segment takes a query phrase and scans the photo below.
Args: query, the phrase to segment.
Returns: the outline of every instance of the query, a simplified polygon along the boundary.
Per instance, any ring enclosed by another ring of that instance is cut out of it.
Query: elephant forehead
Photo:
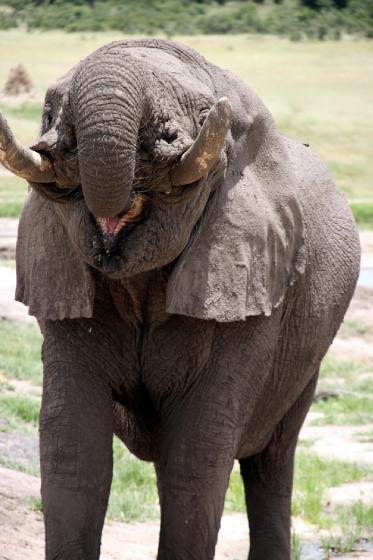
[[[65,94],[69,92],[71,86],[71,82],[77,67],[78,66],[74,66],[64,75],[55,80],[48,88],[47,92],[47,96],[49,95],[54,96],[58,95],[62,97]]]
[[[126,53],[130,53],[135,58],[141,59],[153,72],[167,81],[182,84],[183,89],[188,89],[192,92],[194,97],[202,97],[211,98],[211,91],[202,79],[197,79],[195,66],[187,64],[172,54],[159,49],[144,47],[134,47],[126,50]]]

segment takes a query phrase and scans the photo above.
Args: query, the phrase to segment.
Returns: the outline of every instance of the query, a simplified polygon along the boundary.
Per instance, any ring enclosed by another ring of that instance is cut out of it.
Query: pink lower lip
[[[144,201],[144,196],[137,196],[134,200],[132,204],[130,209],[125,213],[118,214],[117,216],[111,217],[97,217],[96,220],[101,230],[104,235],[115,236],[124,228],[130,223],[137,222],[142,212]]]
[[[118,224],[120,220],[120,217],[117,216],[117,217],[106,218],[105,220],[106,224],[106,230],[108,234],[113,235]]]
[[[104,235],[114,236],[118,234],[126,225],[127,221],[124,215],[118,215],[114,217],[107,217],[98,219],[99,224]]]

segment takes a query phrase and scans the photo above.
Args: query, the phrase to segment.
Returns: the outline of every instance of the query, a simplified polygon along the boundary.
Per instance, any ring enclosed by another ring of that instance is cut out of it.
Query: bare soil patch
[[[2,462],[8,465],[14,464],[18,467],[26,470],[30,470],[34,471],[38,466],[39,462],[39,445],[37,437],[13,431],[7,432],[0,432],[0,458]]]
[[[373,465],[373,441],[364,441],[364,434],[371,434],[373,430],[373,425],[369,426],[312,426],[306,425],[301,429],[300,439],[306,441],[312,442],[312,450],[322,457],[342,461],[350,461],[355,463]]]
[[[28,560],[40,560],[44,553],[44,527],[41,513],[33,510],[31,504],[40,498],[40,481],[37,477],[0,467],[0,560],[24,560],[26,553]],[[109,522],[105,524],[101,560],[150,560],[155,558],[158,541],[159,525],[155,523],[136,523],[132,524],[113,522]],[[248,547],[248,536],[246,515],[241,514],[235,514],[223,517],[216,560],[236,560],[246,558]]]
[[[325,498],[327,505],[330,510],[343,506],[350,506],[359,501],[368,506],[373,506],[373,481],[362,481],[351,484],[346,484],[328,489]]]

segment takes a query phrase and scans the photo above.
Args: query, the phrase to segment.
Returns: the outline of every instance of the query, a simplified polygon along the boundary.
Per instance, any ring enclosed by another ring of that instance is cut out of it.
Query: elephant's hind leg
[[[106,511],[112,475],[112,399],[108,384],[99,376],[85,336],[89,333],[89,325],[85,321],[75,320],[71,321],[53,322],[45,327],[45,340],[43,348],[44,374],[43,396],[40,418],[40,444],[43,508],[46,532],[46,560],[98,560],[100,553],[101,534]]]
[[[291,514],[291,496],[292,490],[294,454],[299,432],[313,397],[317,380],[317,374],[311,380],[295,403],[277,426],[267,447],[259,454],[240,461],[241,473],[244,483],[250,530],[250,547],[249,560],[290,560],[291,556],[290,534]]]

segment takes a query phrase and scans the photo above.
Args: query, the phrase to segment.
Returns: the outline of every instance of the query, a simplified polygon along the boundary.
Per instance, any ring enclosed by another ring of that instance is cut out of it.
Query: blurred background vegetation
[[[285,35],[295,41],[305,38],[318,39],[339,39],[344,33],[373,38],[373,0],[163,0],[0,0],[0,29],[4,30],[23,24],[30,30],[37,28],[45,30],[62,29],[70,32],[79,31],[94,31],[117,30],[125,33],[156,34],[163,33],[169,36],[177,34],[187,35],[202,34],[232,34],[252,32],[266,34]]]

